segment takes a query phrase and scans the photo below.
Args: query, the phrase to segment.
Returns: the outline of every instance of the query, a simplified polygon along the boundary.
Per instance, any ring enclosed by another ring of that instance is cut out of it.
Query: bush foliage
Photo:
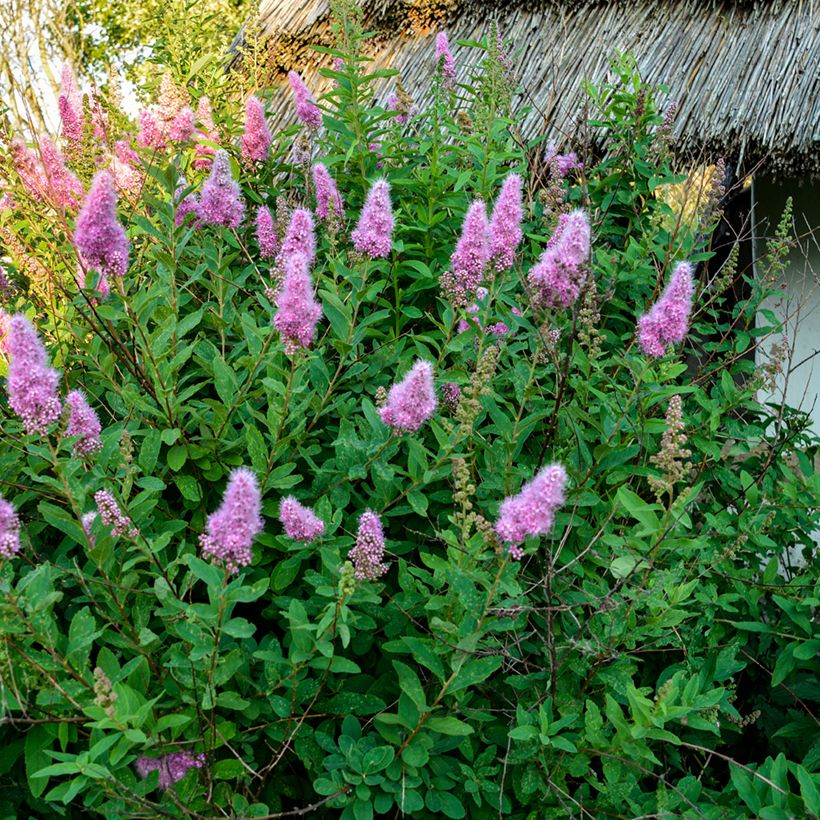
[[[243,102],[227,94],[211,103],[246,205],[246,220],[236,229],[174,221],[179,195],[200,194],[206,176],[189,141],[161,150],[139,149],[139,185],[118,198],[131,246],[130,266],[105,297],[96,271],[77,286],[76,209],[51,207],[16,181],[0,225],[10,270],[4,310],[24,313],[37,326],[65,392],[81,387],[102,421],[101,450],[80,459],[62,420],[46,436],[28,435],[3,397],[0,487],[20,514],[22,549],[0,564],[0,802],[5,816],[276,817],[310,812],[366,820],[376,814],[419,817],[794,817],[820,813],[815,560],[811,554],[820,487],[813,465],[818,443],[804,414],[757,400],[763,375],[753,353],[779,323],[760,303],[772,292],[789,232],[777,237],[758,276],[716,263],[711,237],[720,215],[720,179],[691,219],[658,194],[685,179],[674,173],[657,90],[642,85],[629,59],[614,63],[610,82],[588,89],[592,117],[580,163],[518,135],[502,48],[485,42],[472,84],[451,89],[441,69],[406,121],[381,103],[394,71],[369,72],[354,18],[339,25],[321,131],[293,125],[276,134],[268,161],[245,163],[239,148]],[[279,238],[292,208],[315,206],[310,162],[324,162],[344,198],[344,216],[317,221],[317,253],[311,273],[322,312],[315,344],[288,353],[275,326],[278,269],[260,255],[252,219],[259,204],[278,214]],[[470,202],[479,197],[491,206],[511,171],[524,178],[524,237],[512,269],[484,277],[487,292],[468,313],[440,290]],[[199,543],[233,468],[252,469],[261,489],[264,529],[254,541],[252,562],[234,574],[203,558]],[[590,217],[592,246],[581,296],[568,308],[534,307],[527,277],[563,214],[579,207]],[[563,464],[570,479],[549,536],[528,537],[518,561],[493,530],[501,503],[550,463]],[[636,323],[683,259],[697,267],[690,333],[660,358],[645,356],[636,342]],[[379,416],[384,394],[420,358],[433,366],[439,409],[415,432],[394,432]],[[349,237],[370,187],[380,177],[390,183],[395,224],[390,255],[375,260],[354,251]],[[368,508],[382,517],[389,569],[375,580],[357,579],[348,561],[360,515]],[[288,539],[276,519],[282,497],[292,494],[326,525],[314,544]],[[129,123],[111,115],[115,135],[91,133],[67,161],[84,184]],[[87,517],[100,490],[111,492],[138,532],[135,538]],[[666,434],[679,396],[686,440]],[[784,568],[784,557],[806,548],[802,569]],[[457,384],[462,398],[444,401],[441,386]],[[747,285],[740,301],[726,288],[733,280]]]

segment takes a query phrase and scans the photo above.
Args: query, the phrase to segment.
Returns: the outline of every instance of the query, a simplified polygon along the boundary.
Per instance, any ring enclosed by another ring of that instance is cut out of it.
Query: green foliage
[[[0,565],[1,806],[7,816],[260,817],[310,806],[326,815],[363,820],[376,814],[450,818],[606,816],[794,817],[820,813],[816,610],[817,445],[804,414],[759,403],[752,350],[777,327],[755,324],[764,283],[737,305],[699,285],[690,333],[681,350],[651,361],[637,351],[634,324],[678,260],[707,261],[711,229],[688,230],[655,190],[680,180],[670,167],[654,97],[626,58],[615,64],[612,83],[589,89],[600,153],[584,157],[585,170],[548,195],[536,173],[541,145],[521,145],[498,78],[499,49],[483,45],[486,83],[457,91],[473,127],[454,120],[452,95],[434,78],[431,101],[403,127],[372,99],[391,72],[369,72],[354,19],[340,28],[334,88],[321,101],[326,126],[310,146],[340,184],[347,215],[343,231],[321,227],[314,275],[324,314],[317,344],[289,359],[271,322],[270,272],[256,254],[252,229],[175,228],[172,196],[180,171],[199,186],[191,149],[154,157],[139,201],[125,209],[133,247],[130,273],[104,302],[73,285],[74,250],[53,216],[17,209],[15,231],[37,240],[53,262],[51,288],[34,286],[18,260],[16,309],[35,316],[67,385],[81,385],[104,421],[103,450],[88,464],[70,455],[70,441],[28,439],[4,402],[0,475],[24,522],[24,552]],[[528,180],[524,238],[516,267],[493,278],[477,316],[482,327],[503,320],[509,334],[456,330],[460,314],[438,292],[471,198],[493,199],[510,170]],[[525,277],[555,226],[558,207],[583,206],[594,225],[590,286],[576,308],[539,314],[528,304]],[[201,559],[197,541],[233,467],[243,464],[258,474],[267,521],[250,565],[234,577]],[[550,537],[528,540],[522,562],[512,561],[490,531],[500,504],[547,462],[565,463],[571,483]],[[376,411],[377,391],[396,381],[419,355],[436,364],[436,380],[461,384],[466,408],[455,415],[443,407],[414,435],[391,436]],[[293,160],[294,126],[278,136],[273,158],[262,167],[238,167],[248,204],[312,203],[309,173]],[[390,180],[396,221],[393,252],[386,260],[362,260],[346,239],[370,183],[380,175]],[[682,396],[691,471],[658,500],[650,486],[671,396]],[[359,515],[367,507],[382,514],[391,570],[378,582],[355,582],[345,564]],[[327,528],[317,545],[294,543],[274,523],[280,498],[291,493],[315,509]],[[116,538],[97,520],[87,537],[80,522],[100,488],[112,489],[140,531],[139,539]],[[135,773],[135,760],[184,750],[207,760],[166,791]],[[805,546],[804,568],[779,573],[784,555]],[[238,133],[233,117],[222,111],[223,131]]]

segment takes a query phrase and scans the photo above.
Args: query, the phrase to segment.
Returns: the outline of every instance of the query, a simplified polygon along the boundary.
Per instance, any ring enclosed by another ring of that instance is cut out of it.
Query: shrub
[[[241,154],[243,100],[212,100],[216,125],[198,117],[194,134],[174,143],[155,111],[151,147],[141,148],[123,133],[89,140],[67,160],[88,187],[89,149],[112,168],[94,186],[118,185],[119,213],[82,211],[113,242],[89,244],[73,210],[19,178],[0,227],[12,264],[4,305],[18,334],[35,327],[44,346],[27,378],[60,370],[56,401],[79,389],[60,417],[28,429],[11,397],[3,403],[1,566],[2,805],[8,815],[144,817],[267,817],[316,811],[359,820],[376,814],[461,817],[672,816],[803,816],[819,811],[814,561],[811,551],[820,485],[812,467],[818,444],[803,413],[757,401],[761,378],[752,353],[779,323],[762,305],[772,278],[741,271],[752,295],[733,304],[724,288],[735,272],[708,267],[722,190],[715,184],[699,219],[683,220],[655,191],[676,183],[655,90],[641,84],[629,59],[616,61],[611,82],[588,89],[594,118],[582,158],[519,139],[501,49],[485,44],[473,87],[453,87],[444,56],[426,102],[375,103],[395,71],[368,72],[355,19],[338,28],[332,90],[317,101],[292,77],[303,121],[275,135],[267,156]],[[784,553],[805,546],[806,566],[779,573]],[[770,248],[774,271],[789,238],[784,232]]]

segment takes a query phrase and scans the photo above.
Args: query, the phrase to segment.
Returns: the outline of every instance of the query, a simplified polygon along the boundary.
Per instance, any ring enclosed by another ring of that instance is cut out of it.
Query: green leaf
[[[156,465],[161,445],[161,439],[160,432],[156,429],[150,429],[144,437],[140,450],[139,459],[139,465],[145,475],[149,475],[153,472]]]
[[[397,660],[393,660],[392,663],[398,675],[401,690],[407,695],[421,712],[427,711],[425,692],[415,672],[408,666]]]
[[[187,460],[188,456],[186,445],[174,445],[169,451],[167,455],[167,464],[174,472],[178,472],[183,467]]]
[[[187,564],[192,573],[200,580],[210,587],[221,587],[225,579],[225,574],[223,570],[193,555],[187,556]]]
[[[450,686],[448,692],[451,694],[456,691],[467,688],[483,681],[502,666],[503,660],[502,656],[488,656],[470,661],[463,666]]]
[[[229,367],[221,356],[216,356],[213,361],[213,365],[215,385],[216,390],[219,397],[226,406],[230,407],[236,398],[238,393],[238,384],[233,370]]]
[[[466,723],[454,717],[449,716],[447,717],[433,717],[429,718],[426,724],[427,728],[445,735],[458,736],[465,736],[473,733],[474,729]]]

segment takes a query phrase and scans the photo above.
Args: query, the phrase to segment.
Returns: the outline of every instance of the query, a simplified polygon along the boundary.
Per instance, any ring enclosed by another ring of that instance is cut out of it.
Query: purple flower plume
[[[183,778],[191,768],[202,768],[205,764],[205,758],[204,754],[193,755],[187,752],[176,752],[157,758],[139,757],[135,764],[138,773],[144,780],[152,771],[159,771],[159,787],[166,789]]]
[[[261,496],[255,474],[247,468],[241,467],[232,471],[221,505],[218,510],[209,516],[207,524],[207,532],[201,534],[200,541],[203,556],[226,568],[230,573],[237,573],[240,567],[249,565],[252,557],[251,546],[254,538],[262,531],[264,524],[261,514]]]
[[[279,260],[280,266],[285,267],[288,259],[291,255],[299,254],[304,255],[308,269],[312,266],[315,258],[316,248],[316,242],[313,218],[311,212],[303,208],[298,208],[292,213],[279,253]]]
[[[480,198],[471,204],[464,219],[461,236],[451,257],[451,268],[442,275],[440,282],[442,291],[456,307],[464,307],[475,294],[480,284],[489,257],[488,226],[485,203]]]
[[[509,174],[505,180],[493,211],[489,226],[489,254],[497,271],[510,270],[515,260],[516,250],[523,237],[521,225],[523,214],[522,191],[522,179],[516,174]]]
[[[322,308],[315,298],[307,260],[304,254],[292,253],[284,258],[285,273],[281,289],[276,298],[277,311],[273,321],[274,326],[281,335],[286,353],[291,356],[301,347],[307,347],[315,340],[318,322],[322,314]]]
[[[9,330],[6,344],[10,357],[7,382],[10,406],[22,421],[26,432],[31,435],[46,435],[49,425],[59,418],[62,406],[57,393],[59,378],[57,371],[49,366],[46,352],[32,323],[20,313],[9,319]]]
[[[244,131],[241,141],[242,158],[247,162],[264,162],[269,158],[272,136],[266,121],[264,107],[262,103],[257,97],[252,95],[247,99]]]
[[[100,518],[104,525],[112,527],[112,537],[124,535],[133,540],[139,536],[139,531],[128,516],[122,512],[113,494],[105,490],[100,490],[94,494],[94,498]]]
[[[61,76],[61,89],[58,99],[58,108],[62,125],[62,134],[68,140],[75,143],[82,139],[83,123],[83,113],[82,98],[74,71],[70,63],[66,61],[63,66]]]
[[[437,61],[441,66],[442,74],[442,82],[444,87],[451,90],[455,88],[456,78],[455,62],[451,53],[447,36],[445,32],[440,32],[436,35],[435,44],[435,50]]]
[[[81,457],[87,456],[101,449],[102,443],[100,438],[101,426],[99,419],[93,408],[89,405],[83,392],[79,390],[73,390],[66,395],[66,403],[69,407],[70,411],[65,433],[67,437],[79,436],[73,447],[74,453]]]
[[[197,215],[199,206],[199,199],[193,191],[183,195],[184,191],[189,188],[189,184],[184,176],[180,176],[174,195],[175,209],[175,216],[174,220],[176,227],[184,224],[187,216],[192,213]]]
[[[694,292],[693,271],[692,266],[686,262],[681,262],[676,266],[668,283],[661,296],[647,313],[640,317],[637,324],[639,344],[646,355],[656,357],[664,356],[667,345],[681,342],[687,334]]]
[[[19,519],[16,511],[12,503],[4,499],[0,495],[0,558],[11,559],[20,549],[20,539],[19,535],[20,525]]]
[[[255,222],[255,234],[262,258],[270,258],[276,255],[279,246],[279,242],[275,228],[275,222],[270,210],[265,206],[260,206],[257,211]]]
[[[540,258],[528,275],[528,280],[532,293],[533,302],[540,307],[568,307],[577,300],[586,277],[586,264],[590,251],[590,225],[585,212],[579,209],[567,214],[561,214],[557,227]]]
[[[520,545],[528,535],[543,535],[549,532],[553,524],[555,511],[564,501],[564,491],[567,478],[565,468],[558,463],[542,468],[532,480],[524,485],[518,495],[506,498],[501,506],[498,520],[495,525],[495,530],[500,539],[509,544],[511,557],[518,560],[524,555]]]
[[[372,258],[387,257],[390,253],[392,245],[392,234],[394,226],[389,185],[385,179],[375,181],[369,191],[357,225],[351,235],[352,242],[357,251]]]
[[[65,165],[65,159],[48,136],[42,136],[39,142],[47,194],[57,208],[73,210],[77,208],[84,195],[84,190],[81,182]]]
[[[204,223],[234,228],[238,227],[244,215],[244,205],[239,184],[233,178],[229,156],[223,148],[214,154],[210,175],[202,187],[198,212],[199,217]]]
[[[384,574],[388,570],[388,565],[384,563],[385,540],[382,525],[378,514],[368,509],[360,517],[355,545],[348,554],[349,559],[354,563],[354,576],[359,580],[374,580]]]
[[[310,128],[318,129],[322,123],[322,117],[321,112],[310,92],[297,72],[291,70],[288,74],[288,78],[294,97],[294,102],[299,120]]]
[[[95,176],[88,194],[76,221],[74,239],[80,255],[87,266],[97,269],[103,278],[112,275],[123,277],[128,269],[129,245],[125,230],[117,219],[116,203],[117,199],[111,174],[106,171],[100,171]]]
[[[315,212],[317,217],[325,220],[329,218],[331,202],[333,209],[336,219],[343,219],[344,214],[343,203],[335,182],[323,163],[315,163],[312,170],[316,199],[316,207]]]
[[[282,499],[279,510],[279,518],[284,527],[286,535],[295,540],[310,543],[323,534],[325,527],[324,522],[315,515],[311,509],[303,505],[293,496],[289,496]]]
[[[415,432],[427,420],[432,416],[436,409],[437,403],[433,380],[433,367],[429,362],[418,359],[403,380],[393,385],[389,391],[387,404],[378,411],[384,423],[398,431]]]

